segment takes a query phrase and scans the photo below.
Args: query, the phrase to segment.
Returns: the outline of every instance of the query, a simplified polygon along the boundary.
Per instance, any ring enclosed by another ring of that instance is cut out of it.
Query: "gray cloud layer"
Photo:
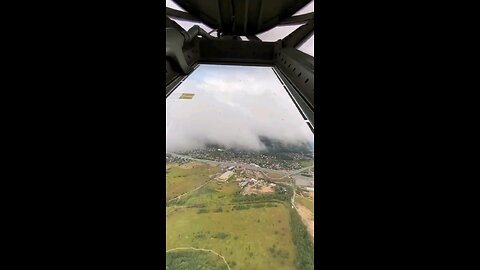
[[[171,152],[201,148],[207,143],[215,143],[231,147],[253,150],[261,150],[265,147],[258,137],[263,136],[282,141],[286,144],[313,143],[313,135],[270,67],[259,67],[212,65],[201,65],[167,99],[167,151]],[[182,93],[195,93],[194,99],[178,99]]]

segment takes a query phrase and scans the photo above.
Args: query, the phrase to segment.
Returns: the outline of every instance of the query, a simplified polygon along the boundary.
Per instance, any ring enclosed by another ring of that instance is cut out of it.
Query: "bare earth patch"
[[[274,191],[273,187],[269,186],[262,186],[259,190],[260,193],[273,193]]]
[[[267,171],[266,176],[273,179],[279,179],[284,177],[286,175],[276,172],[268,172]]]
[[[261,185],[257,184],[257,185],[246,185],[242,192],[243,195],[255,194],[266,193],[273,193],[274,191],[273,187],[272,187],[268,185]]]
[[[306,198],[310,200],[313,200],[314,198],[314,192],[312,192],[302,191],[300,195],[299,193],[299,195]]]
[[[191,169],[196,167],[197,166],[203,165],[201,163],[197,162],[189,162],[184,164],[183,164],[179,166],[179,168],[186,169]]]
[[[166,169],[170,169],[169,168],[179,165],[176,163],[166,163]]]
[[[299,214],[300,215],[303,222],[306,226],[309,233],[313,238],[314,236],[314,222],[312,218],[312,212],[307,208],[303,206],[298,203],[295,203],[295,205]]]
[[[248,185],[246,186],[245,186],[241,194],[244,195],[248,195],[253,194],[255,193],[255,189],[253,188],[251,187],[253,186]]]
[[[258,171],[255,171],[246,169],[241,172],[248,178],[254,178],[258,180],[259,179],[263,179],[264,177],[263,173]]]

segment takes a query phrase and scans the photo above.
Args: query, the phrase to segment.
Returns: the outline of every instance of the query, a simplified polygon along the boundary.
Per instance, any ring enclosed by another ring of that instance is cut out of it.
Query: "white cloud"
[[[264,136],[290,144],[305,143],[313,143],[313,135],[285,90],[276,77],[270,67],[264,67],[213,65],[201,65],[167,98],[167,150],[172,151],[183,150],[202,147],[207,142],[220,144],[229,147],[235,147],[253,150],[260,150],[264,147],[258,136]],[[196,94],[191,100],[177,99],[184,92]]]

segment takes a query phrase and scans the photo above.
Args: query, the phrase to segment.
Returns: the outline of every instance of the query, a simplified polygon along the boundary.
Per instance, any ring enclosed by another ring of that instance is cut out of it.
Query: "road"
[[[306,167],[305,167],[297,170],[291,171],[287,174],[288,176],[293,175],[299,174],[300,173],[304,171],[314,167],[314,165]]]
[[[289,176],[298,174],[304,171],[314,167],[313,165],[296,170],[292,171],[280,170],[276,170],[259,167],[247,164],[234,162],[221,162],[209,160],[193,158],[189,156],[172,153],[170,154],[175,157],[188,159],[192,160],[206,163],[214,165],[218,165],[233,166],[241,167],[247,169],[256,171],[265,172],[285,174],[282,178],[288,177]]]
[[[199,189],[212,181],[213,180],[210,180],[206,182],[200,186],[194,189],[184,193],[173,198],[167,201],[172,201],[180,198],[186,195]]]
[[[273,172],[275,173],[286,174],[282,177],[276,179],[281,179],[290,176],[298,174],[304,171],[314,167],[313,165],[296,170],[293,171],[277,170],[268,169],[247,164],[232,162],[221,162],[209,160],[193,158],[189,156],[181,155],[173,153],[171,155],[175,157],[188,159],[192,160],[206,163],[214,165],[218,165],[235,166],[244,168],[257,171],[266,172]],[[293,189],[293,195],[291,199],[292,208],[296,209],[295,202],[295,191],[296,187],[295,185],[295,181],[291,181],[291,185]]]

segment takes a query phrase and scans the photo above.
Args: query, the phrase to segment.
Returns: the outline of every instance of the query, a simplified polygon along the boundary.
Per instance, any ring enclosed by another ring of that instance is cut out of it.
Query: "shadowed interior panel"
[[[219,29],[219,31],[229,35],[241,35],[239,36],[254,35],[266,31],[276,26],[277,23],[289,17],[313,0],[217,0],[202,1],[194,0],[174,0],[178,5],[194,16],[198,18],[208,26],[213,29]]]
[[[273,64],[274,46],[274,42],[240,42],[233,40],[205,40],[199,39],[200,61],[207,61],[232,62],[247,63],[252,62],[269,64]]]

